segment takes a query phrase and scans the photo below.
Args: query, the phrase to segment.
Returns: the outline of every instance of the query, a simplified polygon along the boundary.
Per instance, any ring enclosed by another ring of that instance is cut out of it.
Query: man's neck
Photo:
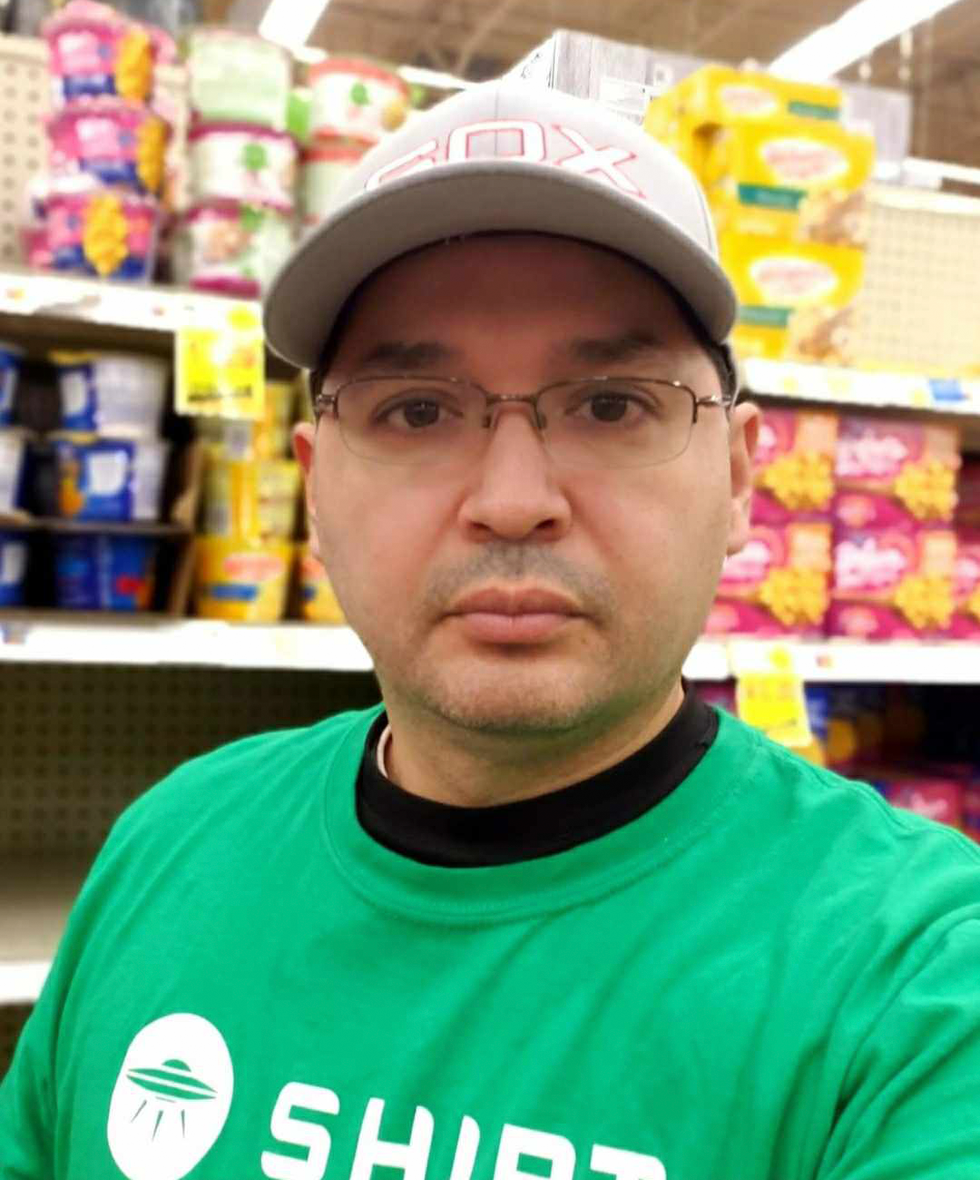
[[[660,700],[596,731],[516,740],[510,737],[462,729],[437,717],[420,717],[413,711],[404,711],[386,700],[391,734],[384,747],[384,773],[408,792],[437,802],[468,807],[504,804],[541,795],[584,780],[620,762],[655,738],[673,718],[683,701],[684,691],[679,678]]]

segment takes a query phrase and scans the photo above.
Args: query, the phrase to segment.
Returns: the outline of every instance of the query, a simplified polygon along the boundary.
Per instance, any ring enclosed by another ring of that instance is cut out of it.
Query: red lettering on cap
[[[432,167],[437,163],[438,141],[433,138],[378,169],[369,177],[365,185],[365,190],[369,191],[376,188],[387,180],[408,176]]]
[[[545,162],[545,140],[543,127],[537,122],[525,120],[487,120],[482,122],[461,125],[453,129],[448,138],[446,156],[447,162],[452,163],[480,157],[473,150],[473,140],[478,136],[486,134],[500,135],[509,132],[519,135],[520,143],[519,149],[504,156],[496,152],[491,154],[497,158],[519,159],[531,162]]]
[[[622,165],[636,158],[635,153],[611,144],[597,149],[577,129],[555,124],[556,129],[578,150],[574,154],[555,161],[556,165],[579,174],[597,175],[620,190],[641,198],[645,195],[630,178],[620,170]]]

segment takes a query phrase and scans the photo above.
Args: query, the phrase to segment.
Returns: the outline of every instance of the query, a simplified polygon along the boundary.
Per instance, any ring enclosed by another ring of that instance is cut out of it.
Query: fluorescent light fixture
[[[832,23],[819,28],[786,51],[770,64],[770,71],[787,77],[812,80],[826,80],[863,57],[877,47],[949,7],[959,0],[860,0]]]
[[[947,179],[967,184],[980,185],[980,168],[967,166],[943,161],[912,157],[907,157],[903,163],[903,171],[913,175],[936,180]]]
[[[481,84],[451,74],[422,67],[402,66],[397,72],[408,82],[440,89],[448,89],[459,90],[472,88]]]
[[[266,39],[277,43],[294,50],[305,45],[327,5],[328,0],[271,0],[258,30],[259,34]]]

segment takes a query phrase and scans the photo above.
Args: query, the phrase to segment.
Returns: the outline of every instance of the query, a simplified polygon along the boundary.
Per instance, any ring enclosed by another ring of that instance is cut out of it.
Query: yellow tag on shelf
[[[813,740],[806,707],[803,682],[795,668],[792,652],[784,644],[765,645],[759,667],[740,671],[736,683],[736,707],[738,716],[747,723],[762,730],[772,739],[789,747],[800,748],[809,746]]]
[[[175,408],[180,414],[245,419],[261,418],[264,410],[265,392],[265,345],[260,318],[250,305],[230,303],[217,319],[179,328],[175,336]]]

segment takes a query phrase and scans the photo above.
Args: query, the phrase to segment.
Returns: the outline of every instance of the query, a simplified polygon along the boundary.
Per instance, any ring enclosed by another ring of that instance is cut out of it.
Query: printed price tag
[[[803,681],[795,668],[792,653],[785,645],[764,645],[760,652],[760,659],[737,673],[736,690],[736,707],[738,716],[747,723],[762,730],[774,740],[786,746],[798,748],[810,745],[813,740],[806,708]]]
[[[247,305],[231,303],[215,321],[182,326],[175,335],[175,406],[178,414],[248,419],[262,418],[265,395],[265,355],[264,336],[257,310]]]

